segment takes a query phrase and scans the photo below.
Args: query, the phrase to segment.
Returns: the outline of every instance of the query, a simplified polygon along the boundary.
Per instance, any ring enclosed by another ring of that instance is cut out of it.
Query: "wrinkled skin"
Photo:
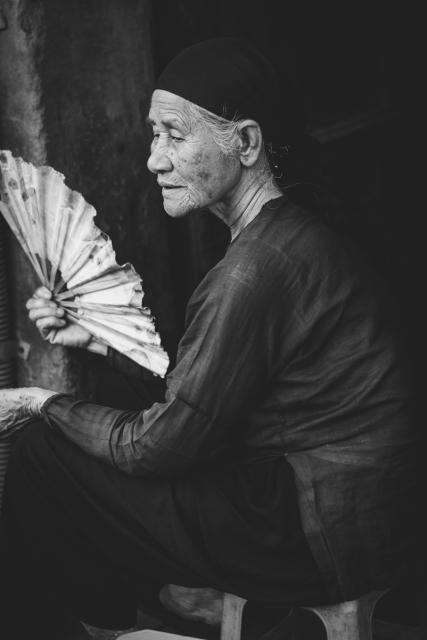
[[[147,165],[150,171],[158,175],[158,182],[162,189],[165,211],[172,217],[181,217],[194,210],[210,207],[228,198],[237,186],[241,176],[241,166],[237,157],[227,157],[214,140],[208,128],[194,117],[188,107],[188,102],[182,98],[166,91],[157,90],[153,93],[148,120],[154,130],[150,156]]]
[[[40,416],[41,407],[47,399],[57,392],[42,389],[35,387],[28,387],[26,388],[20,388],[0,389],[0,435],[10,432],[23,425],[35,417]]]

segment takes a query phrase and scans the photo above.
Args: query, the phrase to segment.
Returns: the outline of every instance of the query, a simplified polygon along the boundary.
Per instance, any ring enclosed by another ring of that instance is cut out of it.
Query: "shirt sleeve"
[[[64,395],[56,396],[46,403],[43,413],[46,420],[59,429],[84,450],[131,474],[169,476],[183,473],[193,466],[211,458],[233,441],[244,422],[245,415],[256,401],[270,377],[274,364],[276,333],[279,324],[277,316],[277,294],[275,278],[270,276],[271,262],[267,259],[256,268],[247,261],[213,269],[197,289],[190,302],[187,314],[187,328],[179,346],[176,367],[168,376],[165,401],[154,405],[146,411],[124,411],[76,400]]]

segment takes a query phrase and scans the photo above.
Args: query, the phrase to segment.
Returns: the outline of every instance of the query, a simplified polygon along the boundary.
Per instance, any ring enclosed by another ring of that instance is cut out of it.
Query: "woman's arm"
[[[255,403],[271,376],[274,360],[277,354],[275,334],[280,326],[277,315],[279,294],[277,274],[265,268],[261,273],[245,266],[226,274],[214,269],[199,288],[190,305],[188,327],[180,344],[176,366],[169,376],[165,402],[155,404],[146,411],[123,411],[75,400],[66,396],[58,396],[48,401],[43,409],[44,417],[85,450],[111,463],[129,473],[137,474],[174,475],[210,458],[223,447],[229,446],[250,407]]]
[[[0,389],[0,437],[13,431],[17,428],[24,425],[30,420],[37,417],[41,417],[41,411],[46,401],[57,394],[57,392],[36,387],[25,387],[23,388],[16,388]]]

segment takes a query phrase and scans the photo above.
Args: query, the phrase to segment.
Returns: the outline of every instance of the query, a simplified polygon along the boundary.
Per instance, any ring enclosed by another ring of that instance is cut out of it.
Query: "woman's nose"
[[[147,166],[150,172],[157,174],[163,172],[171,171],[173,167],[172,163],[169,157],[163,144],[157,143],[155,147],[152,147],[150,155],[147,162]]]

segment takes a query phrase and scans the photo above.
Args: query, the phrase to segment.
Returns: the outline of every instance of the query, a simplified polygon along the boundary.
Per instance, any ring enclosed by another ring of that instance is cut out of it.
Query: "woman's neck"
[[[241,181],[235,191],[229,195],[226,202],[222,202],[211,207],[211,211],[225,223],[230,228],[231,236],[231,240],[234,240],[239,234],[259,213],[264,205],[269,201],[281,196],[282,192],[269,174],[260,182],[258,174],[257,179]]]

